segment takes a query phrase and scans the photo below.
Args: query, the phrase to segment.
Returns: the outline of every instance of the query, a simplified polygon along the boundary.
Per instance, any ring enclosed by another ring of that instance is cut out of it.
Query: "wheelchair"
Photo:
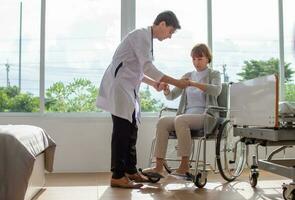
[[[206,185],[208,172],[207,168],[208,164],[215,172],[219,172],[224,179],[229,182],[235,180],[243,171],[246,160],[246,148],[244,143],[239,136],[233,136],[233,127],[231,122],[228,118],[229,98],[229,88],[230,84],[223,83],[221,92],[217,99],[218,103],[218,106],[212,106],[205,108],[207,114],[213,111],[219,111],[219,117],[215,118],[215,126],[210,128],[212,131],[210,132],[205,118],[204,128],[199,130],[191,130],[192,145],[191,149],[190,164],[191,168],[189,173],[187,173],[186,179],[192,181],[198,188],[202,188]],[[210,164],[207,163],[206,152],[206,141],[214,141],[215,147],[214,169]],[[165,158],[164,166],[167,172],[170,174],[172,170],[170,166],[171,162],[180,161],[179,159],[171,158]],[[152,142],[149,158],[149,168],[155,162],[153,157],[155,148],[155,144],[156,136]],[[164,112],[176,112],[178,109],[168,108],[166,107],[161,110],[159,114],[159,119]],[[169,144],[171,140],[175,140],[177,139],[175,131],[169,133],[168,142]],[[201,156],[201,150],[202,152],[202,160],[200,160]],[[196,144],[197,142],[197,149],[195,149]],[[216,168],[217,164],[218,171]],[[175,148],[177,149],[177,144]]]

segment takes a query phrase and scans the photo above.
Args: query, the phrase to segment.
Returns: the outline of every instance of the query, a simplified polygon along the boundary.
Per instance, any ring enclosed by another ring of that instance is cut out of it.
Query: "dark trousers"
[[[129,174],[133,174],[137,172],[136,163],[137,165],[136,149],[137,133],[138,129],[136,124],[135,113],[133,113],[133,119],[132,123],[126,119],[125,119],[112,115],[113,127],[112,139],[111,146],[111,170],[113,173],[112,178],[118,179],[122,177],[127,173]]]

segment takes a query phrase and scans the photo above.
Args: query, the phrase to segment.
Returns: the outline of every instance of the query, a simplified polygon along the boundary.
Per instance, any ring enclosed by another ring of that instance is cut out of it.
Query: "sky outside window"
[[[85,78],[91,80],[94,84],[98,85],[105,70],[108,66],[111,60],[113,53],[120,41],[120,0],[77,0],[69,1],[52,0],[47,1],[46,36],[46,61],[45,65],[46,71],[46,89],[54,83],[61,80],[66,83],[70,82],[75,78]]]
[[[236,75],[241,72],[244,61],[255,60],[268,60],[271,58],[279,58],[279,49],[278,10],[278,0],[258,0],[260,1],[250,0],[246,1],[240,0],[225,0],[221,1],[217,0],[212,0],[213,46],[213,66],[221,72],[222,72],[223,66],[226,65],[226,71],[229,77],[229,81],[235,82],[242,78]]]
[[[41,4],[40,1],[30,0],[24,0],[22,3],[22,35],[21,33],[22,41],[21,72],[21,90],[39,95],[39,74],[40,40],[40,8]],[[0,86],[7,86],[7,79],[11,86],[15,85],[19,87],[19,52],[20,30],[20,1],[14,0],[1,0],[0,15],[0,25],[1,23],[0,36]],[[7,63],[9,66],[9,72],[7,78]]]

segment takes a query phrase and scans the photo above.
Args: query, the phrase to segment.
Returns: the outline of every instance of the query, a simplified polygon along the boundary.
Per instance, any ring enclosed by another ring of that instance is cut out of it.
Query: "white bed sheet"
[[[279,113],[282,114],[295,114],[295,102],[291,102],[283,101],[281,102],[279,102]]]

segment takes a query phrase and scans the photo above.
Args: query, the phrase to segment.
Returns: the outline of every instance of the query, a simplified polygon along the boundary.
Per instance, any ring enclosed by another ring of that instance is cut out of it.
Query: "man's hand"
[[[177,82],[177,85],[176,86],[182,89],[186,88],[186,87],[190,86],[190,82],[188,78],[181,78],[183,79],[179,79]]]
[[[157,91],[161,91],[166,89],[165,88],[169,87],[167,83],[163,82],[156,82],[153,86]]]

